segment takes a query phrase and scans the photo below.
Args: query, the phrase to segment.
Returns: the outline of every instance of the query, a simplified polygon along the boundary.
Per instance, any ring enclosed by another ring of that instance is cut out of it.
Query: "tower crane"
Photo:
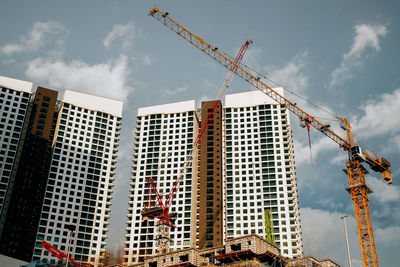
[[[371,266],[375,267],[379,266],[374,237],[369,206],[369,197],[368,195],[371,191],[366,184],[365,179],[365,174],[369,173],[363,165],[365,163],[375,172],[381,173],[382,177],[388,184],[392,184],[391,166],[389,161],[373,152],[374,155],[370,155],[366,151],[362,151],[355,141],[350,124],[346,118],[338,117],[336,118],[342,122],[342,127],[346,132],[346,137],[344,138],[322,123],[314,116],[306,112],[294,103],[277,92],[272,88],[263,82],[260,78],[253,75],[251,69],[243,64],[235,65],[234,60],[227,56],[217,48],[191,32],[186,28],[169,17],[167,12],[163,12],[155,6],[148,14],[193,45],[227,68],[231,70],[237,75],[299,117],[300,121],[308,128],[311,126],[338,144],[348,155],[347,165],[345,171],[348,177],[349,185],[346,189],[349,192],[354,205],[363,263],[364,267]]]
[[[150,176],[148,179],[148,187],[147,202],[141,212],[142,218],[147,221],[150,217],[158,219],[157,226],[158,226],[157,233],[157,252],[161,254],[169,252],[170,236],[170,231],[174,221],[175,213],[170,212],[171,205],[180,187],[182,180],[186,175],[188,169],[192,167],[194,153],[200,148],[203,137],[207,131],[213,118],[221,99],[222,99],[234,76],[234,73],[241,62],[248,47],[252,42],[251,40],[247,40],[241,47],[238,52],[237,55],[232,64],[217,97],[208,113],[205,121],[203,122],[192,148],[186,157],[182,167],[175,181],[173,182],[171,190],[164,200],[158,191],[154,181]]]

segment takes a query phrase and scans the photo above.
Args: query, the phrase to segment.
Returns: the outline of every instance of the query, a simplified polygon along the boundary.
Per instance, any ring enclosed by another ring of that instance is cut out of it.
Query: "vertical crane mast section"
[[[372,192],[365,183],[365,179],[364,168],[358,160],[350,160],[347,164],[347,171],[349,183],[349,187],[346,188],[350,194],[353,201],[356,216],[356,220],[359,236],[360,244],[364,266],[379,266],[376,249],[369,206],[369,198],[368,193]]]
[[[363,157],[366,157],[360,153],[362,151],[357,151],[353,148],[358,148],[353,137],[350,125],[346,119],[341,120],[345,123],[346,133],[348,142],[352,145],[352,149],[348,152],[349,156],[349,160],[347,163],[347,172],[349,183],[349,185],[346,189],[349,193],[354,204],[355,214],[359,237],[361,251],[364,267],[373,266],[379,266],[375,243],[369,206],[369,198],[368,194],[373,192],[366,184],[365,177],[366,170],[361,163]]]
[[[376,251],[369,208],[369,200],[368,193],[372,192],[365,183],[365,174],[367,171],[361,163],[366,162],[373,170],[382,174],[382,177],[389,185],[392,181],[390,164],[385,158],[379,158],[375,153],[375,159],[365,153],[362,153],[360,147],[357,146],[352,135],[350,125],[346,119],[338,117],[346,126],[347,139],[343,138],[328,128],[314,117],[303,110],[260,80],[260,78],[256,78],[248,67],[236,62],[216,48],[191,32],[168,16],[168,14],[161,11],[155,6],[149,14],[163,24],[202,51],[230,70],[227,79],[231,73],[236,74],[252,85],[299,117],[301,121],[305,123],[307,127],[312,126],[335,142],[348,153],[349,157],[346,171],[348,176],[349,184],[348,190],[354,203],[356,218],[364,267],[370,266],[379,267]]]

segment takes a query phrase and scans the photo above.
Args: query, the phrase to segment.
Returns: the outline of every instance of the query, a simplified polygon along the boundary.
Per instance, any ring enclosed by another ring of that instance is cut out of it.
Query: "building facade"
[[[222,106],[220,101],[207,101],[202,103],[201,114],[201,125],[206,123],[209,125],[207,131],[202,138],[198,162],[199,166],[198,181],[198,197],[199,201],[198,206],[198,228],[197,247],[201,249],[222,245],[224,238],[224,214],[223,205],[224,201],[223,166],[223,119]],[[210,117],[213,107],[215,107],[214,115],[207,122],[207,117]]]
[[[132,179],[130,192],[125,244],[125,256],[127,264],[143,261],[145,256],[154,255],[156,251],[157,220],[142,220],[141,211],[146,204],[147,196],[147,180],[150,176],[156,184],[160,194],[164,194],[164,199],[169,192],[187,156],[190,152],[197,134],[199,122],[195,101],[182,102],[143,108],[139,108],[137,117],[132,170]],[[197,172],[197,165],[193,164],[188,170],[172,204],[170,212],[177,212],[175,223],[176,227],[171,229],[170,240],[170,249],[176,250],[195,246],[196,234],[196,215],[197,199]],[[197,162],[197,157],[195,153],[193,162]]]
[[[100,264],[105,250],[114,180],[122,111],[122,102],[97,96],[66,90],[61,101],[57,101],[58,91],[38,87],[33,95],[32,83],[0,76],[0,233],[0,253],[12,257],[26,261],[37,260],[47,260],[51,263],[59,260],[41,246],[43,240],[74,258],[77,262],[90,263],[96,266]]]
[[[101,260],[101,255],[105,250],[110,214],[110,209],[114,180],[122,111],[122,102],[92,95],[66,90],[59,105],[57,121],[53,142],[53,150],[43,204],[41,208],[39,224],[35,241],[32,260],[48,258],[50,262],[56,258],[41,246],[41,242],[45,241],[62,251],[66,252],[78,262],[91,263],[97,266]]]
[[[0,161],[0,213],[2,213],[4,209],[8,210],[8,205],[5,201],[7,198],[7,194],[10,194],[14,185],[14,181],[23,143],[23,136],[26,132],[26,119],[29,107],[29,101],[32,94],[32,83],[1,76],[0,77]],[[0,231],[2,227],[0,223]]]
[[[302,245],[293,144],[288,111],[260,92],[256,91],[226,96],[224,108],[218,101],[216,113],[211,121],[207,133],[203,136],[198,157],[193,159],[193,166],[199,166],[191,171],[197,174],[186,178],[181,186],[182,195],[192,198],[177,199],[170,210],[177,212],[177,227],[171,234],[171,250],[193,247],[202,249],[222,245],[225,240],[251,234],[257,234],[280,247],[282,256],[291,258],[301,256],[303,252]],[[146,199],[145,192],[148,187],[145,179],[149,176],[156,179],[157,188],[164,194],[168,194],[177,173],[183,165],[185,153],[182,149],[175,152],[174,148],[189,149],[197,135],[196,126],[192,127],[176,118],[185,114],[182,109],[185,102],[176,103],[139,109],[136,130],[131,189],[125,245],[125,257],[128,265],[144,261],[144,256],[155,255],[156,229],[155,220],[143,221],[140,214]],[[202,102],[200,125],[204,123],[215,101]],[[188,140],[178,133],[184,130],[193,133]],[[196,115],[196,109],[192,100],[191,108],[186,108]],[[195,235],[188,234],[195,229]]]
[[[226,195],[225,207],[226,215],[226,238],[228,239],[250,234],[257,234],[278,245],[283,256],[293,258],[303,254],[295,166],[293,142],[288,111],[259,91],[253,91],[244,93],[229,95],[225,97],[224,118],[224,167]],[[278,92],[283,94],[283,90],[277,87]]]
[[[1,216],[0,253],[26,261],[30,261],[32,257],[32,253],[36,238],[36,233],[39,221],[39,216],[42,206],[50,165],[52,153],[52,144],[54,132],[56,124],[56,107],[58,92],[51,90],[39,87],[35,93],[34,98],[29,103],[30,107],[26,117],[27,125],[27,130],[23,139],[23,145],[21,155],[19,159],[19,165],[15,164],[16,172],[13,189],[7,194],[6,203],[8,203],[8,208],[3,210]]]

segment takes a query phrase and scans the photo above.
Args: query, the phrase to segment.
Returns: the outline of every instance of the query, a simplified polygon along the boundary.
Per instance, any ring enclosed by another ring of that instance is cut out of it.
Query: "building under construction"
[[[191,161],[192,167],[186,169],[179,183],[176,179],[179,169],[189,163],[187,159],[195,139],[199,136],[199,130],[206,122],[214,101],[203,102],[200,115],[194,100],[148,107],[139,108],[138,112],[132,171],[132,178],[125,246],[125,258],[128,265],[144,261],[144,257],[167,253],[168,250],[158,251],[160,229],[156,225],[155,220],[143,220],[141,210],[147,206],[147,214],[156,214],[155,210],[160,212],[164,204],[150,208],[149,200],[157,188],[160,200],[171,199],[169,213],[176,214],[174,226],[170,231],[169,240],[164,240],[170,251],[191,248],[205,249],[223,245],[223,240],[232,239],[250,234],[258,234],[278,246],[281,254],[289,258],[295,258],[302,255],[302,245],[293,144],[290,123],[287,110],[276,104],[265,95],[257,91],[226,95],[224,106],[219,100],[213,118],[209,123],[199,153],[194,153]],[[171,187],[174,189],[177,184],[181,184],[174,197],[170,197]],[[155,188],[146,186],[150,176]]]
[[[254,266],[277,267],[336,267],[341,266],[329,259],[318,260],[316,257],[308,256],[303,258],[291,259],[282,256],[278,247],[269,242],[257,235],[253,234],[226,240],[224,245],[203,249],[190,248],[171,252],[155,256],[146,257],[144,262],[130,266],[141,267],[192,267],[205,266],[209,267],[216,266],[229,266],[236,267],[245,266],[250,267]]]

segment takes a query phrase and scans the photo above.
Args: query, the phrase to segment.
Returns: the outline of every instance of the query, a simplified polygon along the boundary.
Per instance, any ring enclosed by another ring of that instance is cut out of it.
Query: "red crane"
[[[41,246],[50,252],[50,253],[56,257],[60,260],[61,260],[64,258],[65,258],[75,266],[78,267],[81,265],[78,263],[73,259],[47,242],[46,241],[42,241]]]
[[[170,228],[173,227],[173,221],[176,214],[170,212],[170,207],[180,187],[183,177],[185,177],[187,170],[192,166],[195,150],[200,148],[203,137],[210,125],[210,121],[212,120],[217,109],[218,104],[225,94],[226,89],[229,87],[235,72],[240,64],[248,47],[252,42],[251,40],[247,40],[240,48],[227,76],[221,88],[216,100],[208,114],[206,119],[203,123],[195,140],[192,148],[187,156],[183,165],[175,181],[173,182],[171,190],[164,200],[162,195],[158,191],[156,185],[151,177],[148,178],[148,187],[147,202],[141,213],[144,220],[148,220],[149,217],[158,218],[157,252],[161,254],[168,252],[170,240]]]

